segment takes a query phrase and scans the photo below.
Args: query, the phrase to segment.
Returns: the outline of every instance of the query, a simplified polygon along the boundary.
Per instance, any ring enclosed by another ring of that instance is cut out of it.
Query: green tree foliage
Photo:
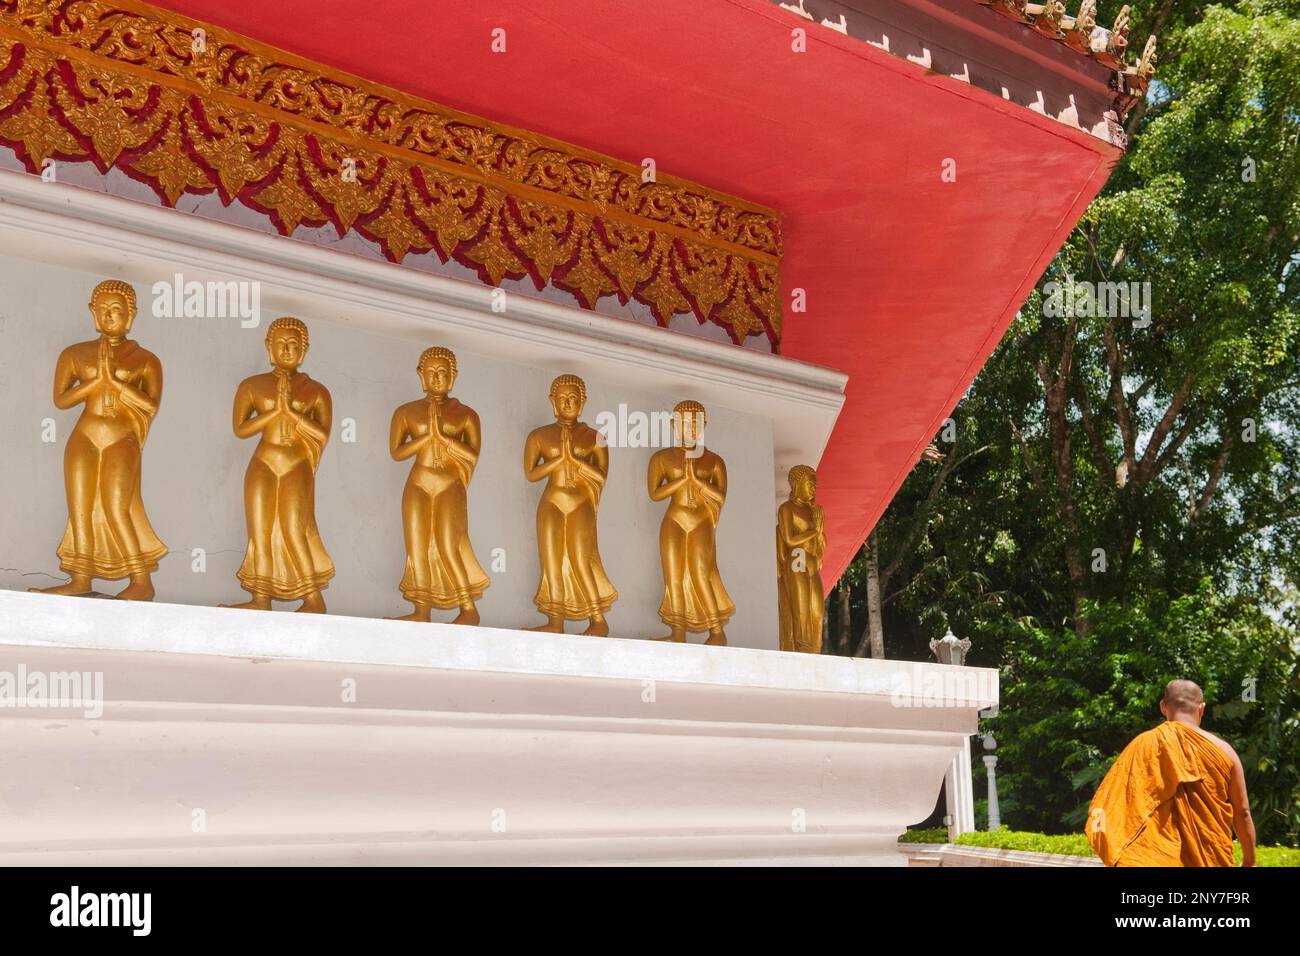
[[[926,659],[929,641],[949,627],[975,641],[970,663],[1002,667],[1002,712],[985,726],[997,736],[1004,820],[1018,828],[1064,833],[1077,827],[1097,782],[1124,743],[1160,719],[1156,704],[1165,680],[1187,676],[1203,684],[1211,708],[1204,726],[1233,742],[1245,764],[1261,841],[1300,846],[1300,689],[1295,599],[1300,573],[1300,2],[1257,0],[1215,6],[1170,1],[1135,4],[1133,38],[1159,31],[1161,56],[1151,95],[1129,118],[1130,150],[1055,259],[999,348],[955,411],[951,432],[936,437],[944,462],[918,464],[878,527],[887,657]],[[1092,314],[1082,290],[1104,282],[1151,283],[1150,322],[1140,315]],[[844,623],[832,598],[832,651],[850,653],[866,625],[860,561],[847,574],[852,620]],[[1052,289],[1073,289],[1085,307],[1070,315]]]

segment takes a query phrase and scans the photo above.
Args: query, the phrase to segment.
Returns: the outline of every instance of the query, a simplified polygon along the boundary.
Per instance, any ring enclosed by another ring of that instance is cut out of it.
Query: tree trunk
[[[885,657],[884,646],[877,535],[874,529],[866,541],[866,565],[867,605],[868,614],[867,633],[872,658],[881,659]]]
[[[1083,612],[1083,602],[1089,595],[1090,580],[1080,546],[1080,524],[1074,496],[1073,480],[1074,476],[1071,443],[1071,425],[1068,415],[1068,391],[1079,320],[1073,317],[1068,322],[1063,336],[1061,354],[1055,375],[1040,361],[1036,370],[1044,386],[1045,410],[1049,425],[1054,481],[1054,495],[1064,532],[1065,556],[1072,597],[1075,632],[1083,638],[1089,631],[1089,623]],[[1121,357],[1109,330],[1107,341],[1112,353],[1112,384],[1123,431],[1126,409],[1117,364]],[[1129,463],[1131,473],[1136,470],[1131,439],[1132,430],[1125,430],[1125,461]]]
[[[834,643],[836,650],[851,652],[852,644],[851,611],[851,586],[846,577],[842,578],[837,587],[838,602],[837,627]]]

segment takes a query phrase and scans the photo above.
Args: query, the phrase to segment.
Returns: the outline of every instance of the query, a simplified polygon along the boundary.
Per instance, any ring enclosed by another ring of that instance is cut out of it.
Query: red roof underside
[[[782,214],[786,251],[781,270],[787,303],[782,354],[849,372],[846,404],[819,469],[819,496],[827,516],[826,587],[837,578],[992,350],[1043,269],[1118,158],[1113,148],[1036,114],[812,24],[761,0],[494,0],[491,4],[274,0],[167,0],[159,5],[428,99],[635,162],[654,156],[659,169],[770,206]],[[791,28],[808,27],[808,52],[791,52]],[[790,291],[806,289],[808,312],[790,314]],[[490,52],[490,32],[506,28],[508,53]],[[941,163],[956,160],[957,182],[941,182]]]

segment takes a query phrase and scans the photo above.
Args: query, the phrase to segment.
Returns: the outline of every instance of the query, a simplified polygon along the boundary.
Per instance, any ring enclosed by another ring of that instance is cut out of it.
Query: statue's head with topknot
[[[817,477],[815,469],[805,464],[800,464],[791,468],[788,474],[788,479],[791,490],[796,497],[809,501],[813,500],[815,496]]]
[[[674,406],[672,418],[675,431],[679,441],[686,447],[692,447],[698,443],[703,435],[707,420],[705,407],[699,401],[690,399],[680,401]]]
[[[417,370],[427,393],[444,395],[451,390],[458,372],[456,356],[450,349],[440,346],[426,348],[421,354]]]
[[[280,317],[271,322],[267,329],[266,344],[272,365],[281,370],[296,369],[304,359],[309,346],[309,337],[307,327],[301,320],[291,317]]]
[[[587,395],[585,383],[579,376],[572,374],[564,374],[555,378],[551,385],[549,394],[556,417],[562,421],[571,422],[577,419],[585,405]]]
[[[137,312],[137,302],[135,290],[132,285],[122,280],[110,279],[98,283],[92,292],[89,304],[98,331],[102,334],[112,337],[124,336],[130,329]]]

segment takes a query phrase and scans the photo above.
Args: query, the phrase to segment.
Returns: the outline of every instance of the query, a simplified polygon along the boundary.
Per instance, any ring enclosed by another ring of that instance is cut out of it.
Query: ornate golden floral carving
[[[609,294],[648,304],[660,325],[681,312],[724,326],[736,342],[762,334],[778,347],[782,320],[778,268],[782,250],[779,220],[773,211],[665,175],[643,184],[640,167],[477,118],[320,66],[241,36],[130,0],[0,0],[0,139],[35,173],[47,159],[93,162],[103,173],[113,166],[151,187],[168,206],[187,193],[217,192],[225,205],[237,200],[268,215],[280,232],[332,223],[341,236],[350,229],[376,242],[393,261],[429,250],[470,267],[487,283],[530,277],[539,289],[549,282],[570,292],[587,308]]]

